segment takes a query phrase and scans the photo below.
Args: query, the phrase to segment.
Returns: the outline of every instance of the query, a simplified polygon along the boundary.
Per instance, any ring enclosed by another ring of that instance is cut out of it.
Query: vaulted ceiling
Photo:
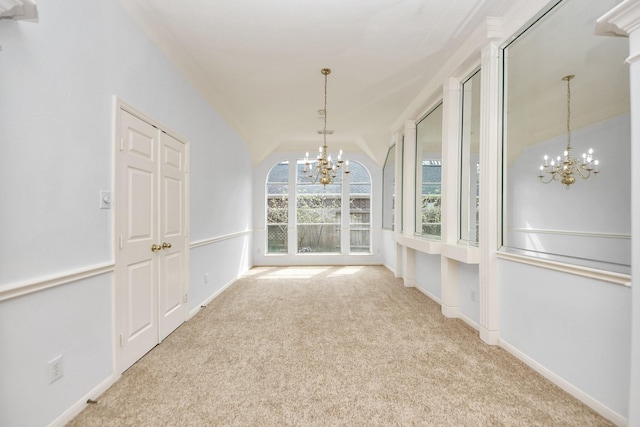
[[[509,5],[509,0],[212,0],[121,0],[125,8],[203,95],[225,118],[247,143],[254,163],[258,163],[274,151],[313,151],[323,140],[317,131],[323,128],[322,110],[324,78],[319,71],[325,67],[333,69],[328,78],[327,128],[335,132],[327,138],[330,152],[342,148],[347,152],[362,151],[382,165],[391,139],[391,126],[435,74],[450,54],[486,16],[501,16]]]

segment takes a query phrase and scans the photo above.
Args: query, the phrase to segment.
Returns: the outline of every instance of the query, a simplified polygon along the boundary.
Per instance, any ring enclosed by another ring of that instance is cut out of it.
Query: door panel
[[[165,206],[164,216],[162,220],[163,226],[163,233],[165,237],[172,236],[182,237],[183,229],[183,220],[180,206],[176,206],[168,202]],[[178,201],[182,199],[182,187],[183,183],[179,180],[165,176],[163,188],[164,190],[164,199],[168,201]]]
[[[129,211],[128,235],[126,239],[130,242],[138,240],[145,240],[150,242],[153,238],[154,214],[153,198],[154,186],[154,174],[147,171],[137,169],[130,167],[128,170],[128,189],[129,196],[128,201],[128,205],[134,208]]]
[[[128,275],[129,293],[128,297],[130,301],[138,303],[129,305],[129,321],[127,331],[127,338],[132,339],[153,327],[155,322],[153,306],[154,282],[153,265],[148,262],[141,262],[141,263],[128,266],[129,271]]]
[[[161,311],[165,317],[170,315],[176,310],[181,309],[182,299],[182,295],[180,283],[181,279],[181,274],[183,262],[182,255],[179,251],[172,254],[164,256],[164,263],[163,280],[162,282],[165,286],[161,293],[162,294]]]

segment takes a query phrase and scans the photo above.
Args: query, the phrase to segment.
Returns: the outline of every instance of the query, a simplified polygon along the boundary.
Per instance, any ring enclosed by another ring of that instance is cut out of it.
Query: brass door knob
[[[156,244],[152,244],[151,248],[152,252],[156,252],[161,250],[164,248],[160,245]]]
[[[162,249],[168,249],[172,247],[173,246],[169,243],[165,242],[163,242],[162,247]]]

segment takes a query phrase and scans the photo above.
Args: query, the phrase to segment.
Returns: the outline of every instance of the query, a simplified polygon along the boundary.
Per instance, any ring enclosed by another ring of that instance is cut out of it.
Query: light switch
[[[111,207],[111,192],[109,191],[104,190],[100,190],[100,209],[110,209]]]

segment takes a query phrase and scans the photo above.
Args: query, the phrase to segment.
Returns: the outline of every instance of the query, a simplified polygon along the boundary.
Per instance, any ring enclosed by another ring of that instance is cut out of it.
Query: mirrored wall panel
[[[389,148],[383,169],[383,206],[382,221],[383,229],[394,230],[394,212],[395,194],[396,146],[395,144]]]
[[[460,209],[459,222],[459,240],[461,244],[478,245],[479,237],[479,182],[480,174],[479,151],[480,121],[480,94],[481,72],[478,70],[462,83],[462,87],[461,106],[462,104],[461,121],[460,157],[459,204]]]
[[[503,250],[572,264],[630,274],[631,177],[630,170],[629,68],[625,62],[628,52],[628,40],[623,38],[594,35],[596,19],[618,4],[618,0],[563,0],[547,11],[504,48],[504,123],[503,162]]]
[[[441,170],[442,148],[442,128],[443,108],[441,102],[416,124],[416,226],[415,230],[416,234],[427,237],[440,239],[441,233]]]

